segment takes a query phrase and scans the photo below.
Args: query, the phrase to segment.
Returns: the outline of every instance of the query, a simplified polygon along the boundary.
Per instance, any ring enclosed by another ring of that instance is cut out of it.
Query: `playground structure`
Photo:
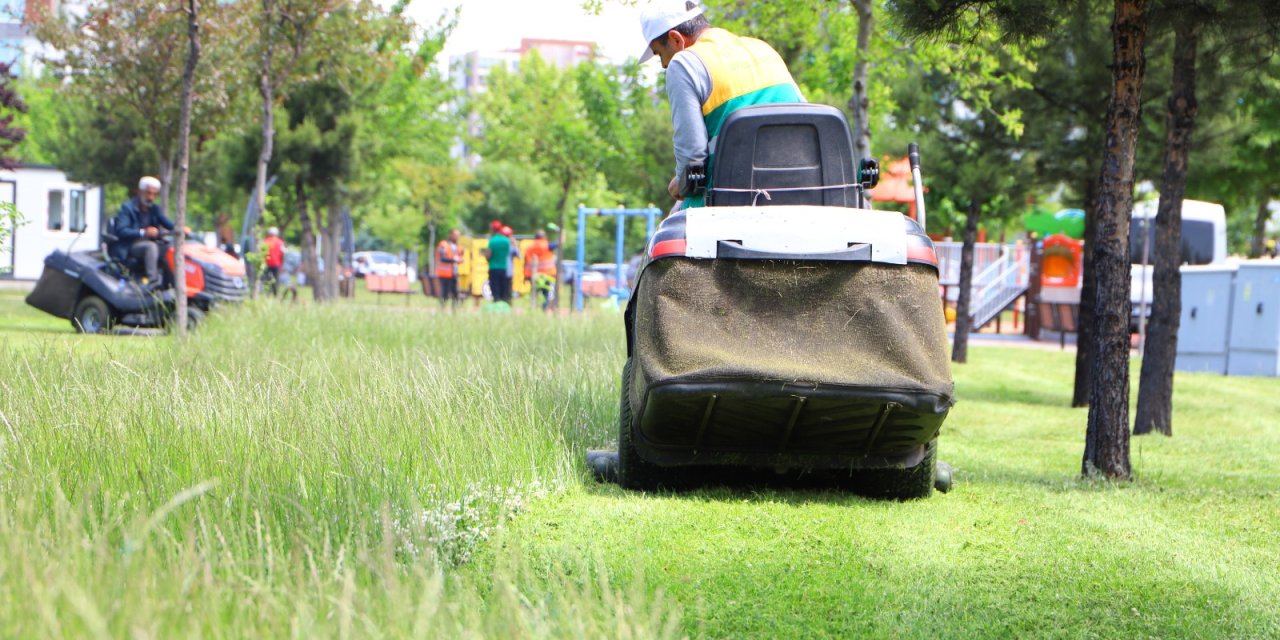
[[[465,296],[479,298],[484,296],[485,286],[488,279],[488,262],[482,253],[488,246],[488,237],[464,237],[460,238],[458,244],[463,260],[458,266],[459,292]],[[532,287],[531,281],[524,274],[524,256],[535,240],[532,236],[517,236],[515,240],[520,252],[520,257],[513,260],[511,277],[512,281],[512,292],[524,296],[530,294]]]
[[[626,219],[630,217],[644,217],[646,221],[646,246],[653,236],[657,217],[662,215],[662,211],[656,207],[640,208],[590,208],[580,204],[578,211],[576,270],[574,281],[574,311],[583,310],[583,293],[582,286],[586,255],[585,253],[586,221],[588,216],[612,216],[616,220],[614,285],[609,289],[610,296],[620,302],[629,298],[631,291],[625,278],[626,255],[624,245]]]

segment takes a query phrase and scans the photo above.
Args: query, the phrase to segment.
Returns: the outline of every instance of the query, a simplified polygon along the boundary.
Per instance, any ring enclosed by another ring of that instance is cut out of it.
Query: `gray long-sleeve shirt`
[[[666,80],[674,130],[673,141],[675,156],[675,175],[679,183],[681,193],[685,193],[685,170],[692,163],[706,161],[710,149],[706,126],[701,107],[709,99],[712,89],[712,80],[709,72],[700,58],[691,51],[685,50],[678,53],[673,57],[666,72]]]

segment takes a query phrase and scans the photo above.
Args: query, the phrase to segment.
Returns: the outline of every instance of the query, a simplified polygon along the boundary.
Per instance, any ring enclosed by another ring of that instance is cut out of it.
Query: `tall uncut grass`
[[[943,428],[939,455],[957,469],[952,493],[904,503],[871,500],[823,487],[797,488],[784,482],[709,486],[675,494],[630,492],[586,478],[582,450],[610,444],[616,432],[617,382],[625,342],[618,315],[561,318],[438,314],[423,305],[284,305],[266,302],[218,311],[191,339],[82,336],[0,292],[0,638],[117,637],[540,637],[1280,638],[1280,380],[1177,375],[1173,436],[1133,439],[1134,482],[1106,483],[1079,479],[1086,411],[1069,408],[1073,354],[976,346],[967,365],[955,367],[958,403]]]
[[[518,571],[467,581],[456,572],[511,516],[581,480],[580,456],[590,430],[613,421],[615,384],[623,338],[616,322],[561,322],[539,316],[431,315],[415,309],[262,305],[219,312],[186,343],[160,338],[94,337],[0,341],[0,637],[121,636],[153,637],[198,636],[561,635],[613,636],[631,629],[643,637],[670,632],[675,614],[644,596],[644,611],[614,605],[623,595],[598,578],[539,576],[540,593],[521,592]]]

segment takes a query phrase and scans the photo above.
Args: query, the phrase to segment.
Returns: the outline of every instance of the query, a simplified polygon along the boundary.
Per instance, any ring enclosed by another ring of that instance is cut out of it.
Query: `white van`
[[[1182,207],[1182,252],[1180,264],[1201,265],[1224,263],[1227,257],[1227,236],[1225,210],[1220,204],[1184,199]],[[1153,288],[1152,278],[1155,247],[1155,222],[1158,200],[1149,200],[1134,204],[1130,230],[1131,286],[1131,329],[1137,331],[1139,318],[1150,313]],[[1144,249],[1146,249],[1146,265],[1144,270]]]

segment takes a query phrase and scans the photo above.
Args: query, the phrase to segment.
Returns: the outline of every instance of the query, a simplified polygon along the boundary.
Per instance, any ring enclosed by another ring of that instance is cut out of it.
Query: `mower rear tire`
[[[635,428],[629,392],[632,378],[633,363],[629,357],[623,368],[620,398],[617,478],[620,486],[626,489],[644,490],[657,488],[662,469],[642,459],[634,447],[633,442]]]
[[[875,469],[864,471],[858,475],[860,491],[870,496],[901,500],[928,498],[934,490],[937,459],[937,439],[925,445],[924,458],[914,467],[903,469]]]
[[[101,298],[95,295],[86,295],[77,303],[70,321],[77,332],[84,333],[109,333],[114,323],[114,319],[106,302]]]
[[[197,307],[188,305],[187,310],[186,328],[187,332],[193,332],[202,324],[206,318],[206,313]],[[165,329],[170,332],[176,331],[176,324],[172,315],[165,316]]]

